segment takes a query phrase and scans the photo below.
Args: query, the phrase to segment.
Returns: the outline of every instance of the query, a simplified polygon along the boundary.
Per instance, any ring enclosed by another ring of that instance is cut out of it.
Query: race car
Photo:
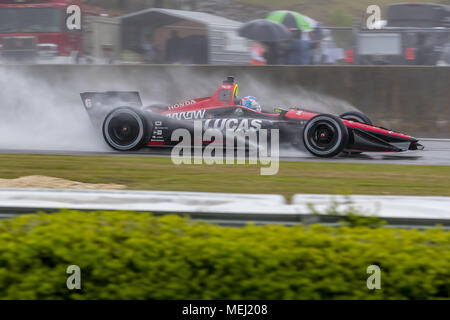
[[[343,154],[351,154],[367,152],[398,152],[410,150],[422,150],[423,147],[416,138],[381,127],[374,126],[367,116],[359,112],[349,112],[339,116],[309,111],[296,107],[288,108],[274,108],[272,112],[268,112],[252,109],[243,105],[238,97],[238,87],[233,77],[228,77],[212,96],[194,99],[171,105],[154,105],[144,106],[138,92],[90,92],[80,93],[83,103],[94,125],[101,129],[105,141],[112,148],[119,151],[131,151],[146,147],[174,147],[179,141],[172,141],[171,137],[174,130],[184,128],[192,132],[194,128],[194,122],[201,122],[203,131],[213,128],[224,131],[229,130],[246,130],[279,129],[280,144],[288,144],[309,152],[315,156],[328,158]],[[201,141],[205,145],[212,141]]]

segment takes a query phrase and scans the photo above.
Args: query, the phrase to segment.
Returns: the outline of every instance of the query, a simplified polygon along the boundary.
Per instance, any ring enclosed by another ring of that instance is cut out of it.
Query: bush
[[[91,212],[64,211],[54,214],[38,214],[0,221],[0,299],[311,299],[414,299],[449,298],[450,286],[450,232],[440,229],[422,231],[384,228],[309,226],[248,226],[241,228],[223,227],[196,222],[176,216],[155,217],[146,213],[120,212]],[[82,290],[69,291],[66,286],[68,265],[77,265],[81,268]],[[367,290],[367,267],[374,264],[381,266],[381,290]]]

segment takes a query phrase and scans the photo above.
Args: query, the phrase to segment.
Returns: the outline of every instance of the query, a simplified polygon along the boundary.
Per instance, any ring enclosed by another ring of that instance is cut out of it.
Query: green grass
[[[364,194],[427,195],[435,195],[450,196],[450,166],[430,166],[379,164],[352,164],[325,162],[281,162],[279,173],[273,176],[261,176],[259,167],[255,165],[185,165],[175,166],[169,158],[116,156],[69,156],[47,155],[0,155],[0,178],[15,178],[31,175],[42,175],[68,179],[88,183],[113,183],[126,185],[130,189],[217,192],[256,193],[273,193],[282,194],[288,197],[296,193]]]

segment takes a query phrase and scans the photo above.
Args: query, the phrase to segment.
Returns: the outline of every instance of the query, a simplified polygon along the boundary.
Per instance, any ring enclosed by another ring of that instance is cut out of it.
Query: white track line
[[[445,139],[429,138],[416,138],[417,140],[422,141],[431,141],[446,142],[450,142],[450,139]]]

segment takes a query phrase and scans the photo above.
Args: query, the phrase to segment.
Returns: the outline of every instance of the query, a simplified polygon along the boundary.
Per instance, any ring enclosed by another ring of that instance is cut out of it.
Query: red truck
[[[0,0],[0,53],[3,61],[39,62],[48,63],[74,63],[84,54],[83,41],[83,30],[68,30],[67,25],[67,19],[72,15],[66,11],[70,5],[77,5],[81,10],[82,22],[85,16],[117,15],[104,9],[84,5],[82,0]]]

